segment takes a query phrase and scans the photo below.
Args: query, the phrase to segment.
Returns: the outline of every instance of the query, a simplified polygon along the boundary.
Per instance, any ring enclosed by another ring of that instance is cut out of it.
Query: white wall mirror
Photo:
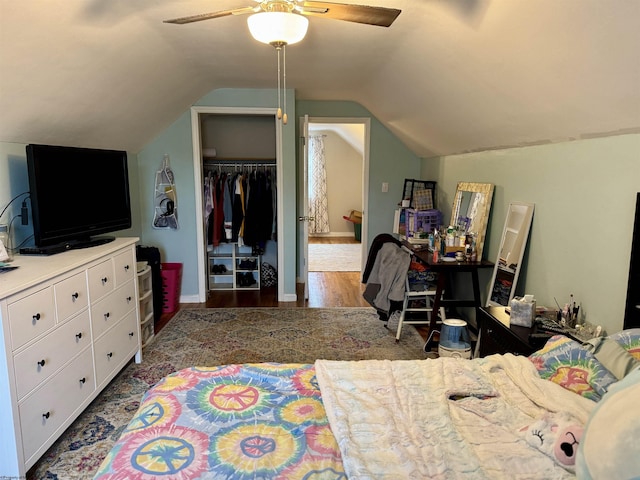
[[[508,209],[498,254],[498,259],[495,263],[494,271],[490,284],[490,294],[486,306],[508,306],[515,294],[518,279],[534,212],[534,204],[518,202],[512,202]]]
[[[450,225],[455,226],[460,226],[465,233],[471,233],[475,234],[477,259],[479,262],[482,258],[484,242],[493,193],[494,185],[485,183],[458,182],[456,193],[454,200]]]

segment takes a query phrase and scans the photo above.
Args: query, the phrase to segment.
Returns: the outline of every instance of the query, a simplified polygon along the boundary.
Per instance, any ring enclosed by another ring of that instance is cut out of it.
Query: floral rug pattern
[[[395,327],[392,323],[388,330],[372,308],[234,308],[230,309],[183,309],[157,334],[153,342],[144,349],[142,364],[130,363],[77,419],[29,472],[27,476],[28,480],[46,479],[59,480],[91,478],[136,411],[143,393],[166,375],[187,367],[266,362],[295,363],[312,363],[317,359],[345,360],[388,359],[393,360],[426,358],[423,349],[424,341],[414,328],[403,328],[400,342],[395,342]]]

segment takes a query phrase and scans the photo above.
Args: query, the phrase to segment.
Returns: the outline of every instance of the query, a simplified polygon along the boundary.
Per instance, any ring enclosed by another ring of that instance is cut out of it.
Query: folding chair
[[[396,336],[396,343],[400,339],[402,328],[404,324],[419,325],[426,325],[430,324],[430,315],[433,310],[433,303],[435,299],[436,285],[428,281],[419,282],[411,281],[415,274],[410,269],[405,280],[405,291],[402,310],[399,317]],[[424,312],[424,318],[420,319],[415,319],[407,318],[407,313]],[[439,309],[440,315],[439,324],[445,319],[445,310],[442,306]],[[420,305],[416,306],[419,301]]]

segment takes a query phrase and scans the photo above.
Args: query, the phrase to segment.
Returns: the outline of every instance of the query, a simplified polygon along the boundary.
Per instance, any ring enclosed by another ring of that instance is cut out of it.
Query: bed
[[[319,360],[312,364],[252,364],[186,368],[165,377],[145,394],[135,415],[103,462],[95,478],[102,479],[200,478],[205,479],[268,479],[529,478],[574,478],[579,446],[593,412],[612,386],[622,383],[607,366],[617,371],[619,362],[613,366],[598,352],[560,335],[550,339],[543,349],[526,358],[507,354],[471,360],[447,358],[405,361],[368,360],[352,362]],[[610,337],[630,359],[626,366],[628,377],[640,377],[640,328]]]

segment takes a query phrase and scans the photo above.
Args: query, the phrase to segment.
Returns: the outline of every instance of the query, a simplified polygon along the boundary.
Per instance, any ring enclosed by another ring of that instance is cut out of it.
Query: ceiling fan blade
[[[307,16],[313,16],[353,22],[371,25],[389,27],[401,12],[401,10],[390,8],[359,5],[354,5],[315,1],[303,1],[299,12]]]
[[[244,8],[200,14],[191,16],[177,18],[163,21],[163,23],[180,24],[186,24],[211,19],[223,17],[233,15],[238,15],[252,13],[261,8],[259,7],[244,7]]]

